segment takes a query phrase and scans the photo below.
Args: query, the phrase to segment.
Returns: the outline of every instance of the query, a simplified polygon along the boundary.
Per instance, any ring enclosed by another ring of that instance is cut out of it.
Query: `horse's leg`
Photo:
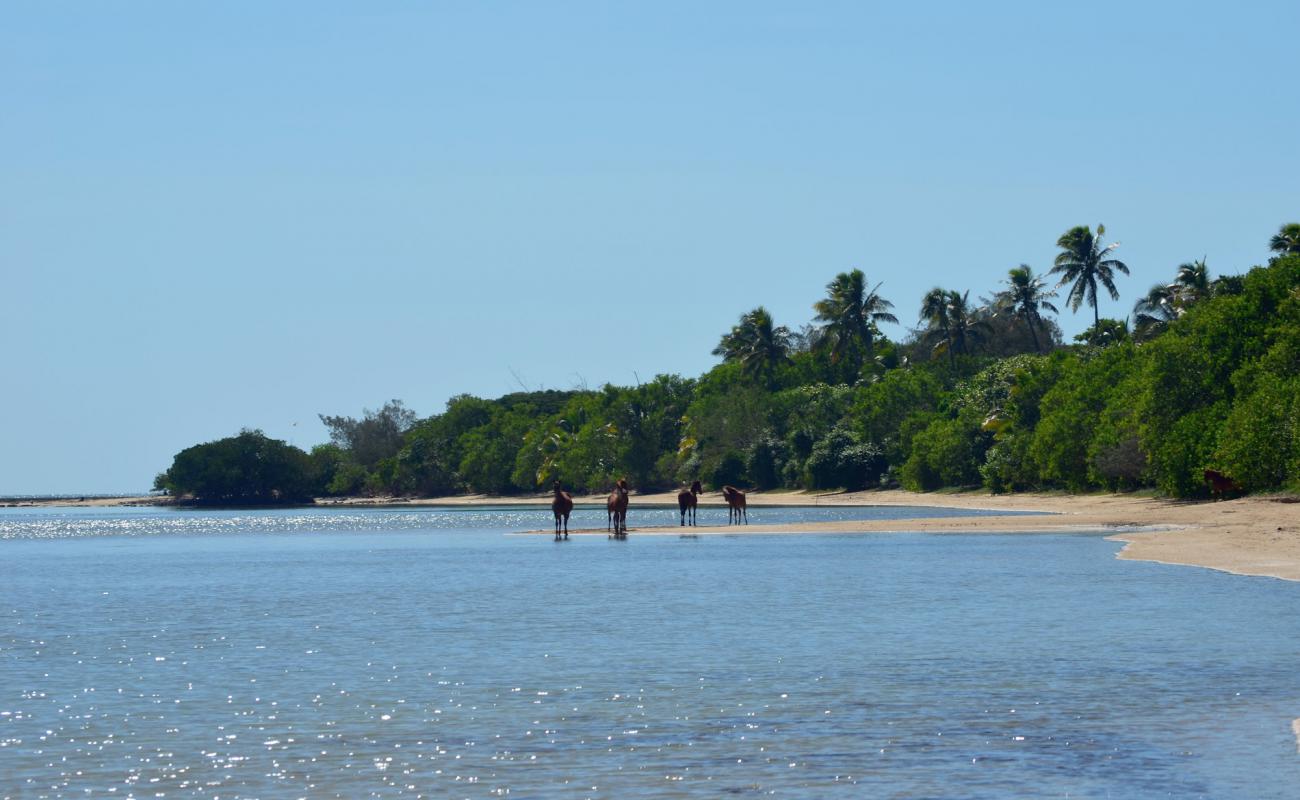
[[[744,524],[746,525],[748,524],[747,515],[747,506],[741,506],[741,510],[744,515]]]

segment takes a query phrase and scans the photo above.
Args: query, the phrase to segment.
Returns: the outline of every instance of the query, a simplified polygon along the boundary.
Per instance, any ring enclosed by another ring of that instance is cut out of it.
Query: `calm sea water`
[[[0,797],[413,797],[634,798],[725,797],[1295,797],[1300,768],[1291,722],[1300,709],[1300,584],[1113,559],[1119,545],[1088,535],[992,536],[905,535],[579,539],[505,535],[508,531],[549,526],[548,513],[528,510],[189,512],[143,509],[90,510],[2,509],[0,530]],[[768,522],[807,516],[785,508],[762,512]]]

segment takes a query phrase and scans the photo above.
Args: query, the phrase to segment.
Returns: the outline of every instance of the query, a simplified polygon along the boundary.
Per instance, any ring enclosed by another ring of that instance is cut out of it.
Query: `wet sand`
[[[1204,567],[1238,574],[1264,576],[1300,581],[1300,504],[1290,497],[1253,497],[1217,502],[1188,502],[1133,495],[1109,495],[941,493],[923,494],[895,490],[831,494],[793,493],[766,493],[750,495],[749,505],[902,505],[991,510],[1048,512],[1053,516],[983,516],[896,520],[823,522],[794,525],[761,525],[684,528],[679,527],[631,528],[632,535],[729,534],[896,532],[959,533],[1018,533],[1115,531],[1109,538],[1127,543],[1119,558]],[[634,497],[631,518],[634,524],[636,503],[675,503],[675,494]],[[720,495],[701,495],[701,504],[723,506]]]

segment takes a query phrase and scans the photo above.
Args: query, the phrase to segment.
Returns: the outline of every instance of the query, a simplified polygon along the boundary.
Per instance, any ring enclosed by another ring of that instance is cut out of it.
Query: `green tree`
[[[827,297],[814,303],[815,319],[820,325],[817,339],[818,345],[828,351],[835,362],[847,360],[856,376],[865,360],[871,357],[875,338],[880,334],[876,323],[885,322],[898,323],[896,316],[888,311],[894,305],[878,294],[880,282],[868,290],[865,274],[857,268],[838,275],[827,285]]]
[[[1175,304],[1175,293],[1171,286],[1163,284],[1155,284],[1135,305],[1133,310],[1136,330],[1140,337],[1147,338],[1161,331],[1178,316],[1178,309]]]
[[[829,431],[827,435],[814,444],[806,463],[808,483],[811,488],[844,488],[855,490],[877,484],[888,465],[886,459],[877,446],[860,441],[849,429],[842,425],[837,425]]]
[[[1199,260],[1180,264],[1176,272],[1175,280],[1171,286],[1180,307],[1186,308],[1208,297],[1211,293],[1211,286],[1205,257]]]
[[[975,344],[985,336],[989,328],[981,310],[972,308],[969,303],[969,290],[964,293],[936,288],[924,295],[921,311],[921,319],[927,326],[926,340],[938,340],[932,347],[934,352],[946,351],[949,357],[950,365],[955,363],[955,356],[969,353]]]
[[[178,453],[166,474],[166,486],[174,495],[187,496],[196,502],[212,504],[249,505],[312,502],[311,463],[305,452],[282,441],[268,438],[261,431],[245,429],[235,436],[193,446]]]
[[[1300,223],[1286,223],[1281,226],[1278,233],[1271,238],[1269,245],[1270,250],[1280,256],[1285,255],[1300,254]]]
[[[919,315],[920,321],[926,326],[931,337],[939,338],[946,346],[950,362],[955,358],[954,349],[951,345],[949,306],[950,292],[939,287],[935,287],[924,295]]]
[[[1121,320],[1106,318],[1102,318],[1094,325],[1074,337],[1073,341],[1097,347],[1104,347],[1117,343],[1128,341],[1131,333],[1128,319]]]
[[[949,349],[954,350],[959,354],[968,354],[983,338],[988,328],[987,322],[982,318],[984,310],[971,307],[968,302],[969,290],[965,293],[949,292],[948,317],[948,333]]]
[[[910,451],[910,440],[905,435],[905,420],[914,415],[929,416],[935,412],[945,400],[946,394],[942,382],[933,374],[935,370],[919,366],[890,370],[879,380],[858,390],[852,407],[851,420],[860,441],[876,443],[884,452],[891,466],[900,466],[906,459]]]
[[[994,307],[997,312],[1013,314],[1023,320],[1032,337],[1036,352],[1042,352],[1037,331],[1043,324],[1041,312],[1047,310],[1058,314],[1058,310],[1050,301],[1057,293],[1047,289],[1044,279],[1034,275],[1031,267],[1025,263],[1008,271],[1008,278],[1003,282],[1008,286],[995,296]]]
[[[332,442],[347,451],[354,462],[366,468],[372,467],[382,460],[396,455],[402,446],[404,434],[417,422],[417,415],[412,411],[405,408],[400,400],[391,400],[376,412],[365,408],[362,418],[320,415],[320,419],[329,431]]]
[[[790,331],[784,326],[774,326],[770,313],[763,306],[759,307],[741,316],[739,323],[723,336],[720,343],[712,352],[726,361],[734,361],[740,363],[743,372],[749,376],[770,379],[776,369],[789,361],[790,343]]]
[[[1271,374],[1264,374],[1254,380],[1253,393],[1236,401],[1226,421],[1211,464],[1232,478],[1248,491],[1275,490],[1300,479],[1300,378],[1294,377],[1287,379]]]
[[[981,483],[980,466],[985,462],[985,455],[992,442],[992,434],[983,428],[979,415],[972,410],[964,410],[955,417],[943,416],[931,419],[931,423],[914,435],[910,455],[900,470],[900,479],[904,487],[914,491],[932,490],[945,486],[973,486]]]
[[[1106,228],[1099,224],[1095,236],[1088,226],[1077,226],[1069,230],[1058,239],[1057,245],[1062,251],[1056,256],[1051,273],[1061,275],[1058,285],[1072,284],[1066,302],[1074,312],[1085,302],[1094,309],[1094,326],[1100,322],[1097,294],[1098,282],[1107,290],[1113,300],[1118,300],[1119,294],[1114,283],[1115,272],[1129,273],[1129,267],[1118,259],[1108,258],[1109,254],[1119,247],[1119,243],[1101,244]]]

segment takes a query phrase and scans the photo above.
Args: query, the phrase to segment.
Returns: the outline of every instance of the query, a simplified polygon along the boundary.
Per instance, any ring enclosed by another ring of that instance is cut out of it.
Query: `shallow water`
[[[558,544],[545,537],[509,537],[506,530],[545,527],[523,510],[188,512],[152,509],[55,510],[3,509],[0,548],[0,797],[719,797],[1293,797],[1300,771],[1291,719],[1300,716],[1300,585],[1112,558],[1119,544],[1084,535],[997,536],[911,535],[587,539]]]
[[[100,536],[207,535],[463,530],[535,530],[552,528],[555,521],[548,505],[531,506],[459,507],[311,507],[291,509],[189,510],[161,507],[26,507],[0,508],[0,538],[56,538]],[[819,521],[868,520],[901,520],[929,517],[1007,515],[1033,515],[1039,512],[1013,512],[907,506],[761,506],[748,510],[748,524],[774,524]],[[680,513],[677,507],[632,505],[627,518],[630,528],[680,524]],[[577,506],[570,517],[571,530],[605,528],[608,521],[605,507]],[[698,508],[697,525],[727,525],[728,515],[726,506]]]

